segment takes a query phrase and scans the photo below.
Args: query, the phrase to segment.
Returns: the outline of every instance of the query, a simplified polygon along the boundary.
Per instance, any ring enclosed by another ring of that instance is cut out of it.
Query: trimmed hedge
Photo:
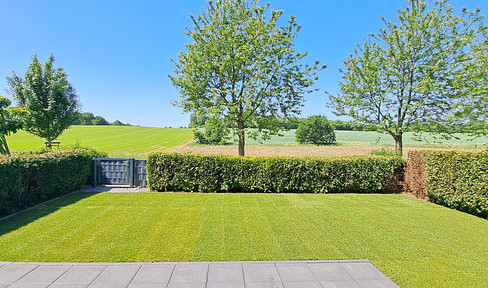
[[[395,170],[402,165],[402,159],[398,157],[364,156],[328,158],[259,157],[210,156],[183,154],[171,154],[158,153],[149,155],[147,167],[149,187],[154,191],[182,191],[205,192],[270,192],[281,193],[285,192],[302,193],[356,193],[385,192]]]
[[[432,202],[485,218],[488,218],[488,151],[480,152],[450,151],[427,151],[421,152],[409,153],[409,161],[407,167],[406,183],[411,191],[416,194],[425,194]]]
[[[85,184],[91,173],[92,157],[96,155],[94,151],[78,149],[67,151],[56,151],[43,154],[30,154],[15,156],[4,156],[0,157],[0,217],[24,208],[37,204],[48,199],[72,192],[78,189]]]

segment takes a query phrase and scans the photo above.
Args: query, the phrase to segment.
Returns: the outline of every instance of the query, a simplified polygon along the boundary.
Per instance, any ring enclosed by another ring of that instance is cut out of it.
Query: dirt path
[[[319,146],[315,147],[301,146],[246,146],[246,156],[316,156],[320,157],[335,156],[341,156],[363,154],[369,154],[373,150],[379,149],[382,147],[360,146]],[[238,155],[238,150],[237,146],[203,146],[192,145],[188,146],[182,146],[170,151],[172,153],[186,153],[210,155]],[[453,150],[451,149],[429,148],[405,147],[404,150],[405,156],[411,150]]]

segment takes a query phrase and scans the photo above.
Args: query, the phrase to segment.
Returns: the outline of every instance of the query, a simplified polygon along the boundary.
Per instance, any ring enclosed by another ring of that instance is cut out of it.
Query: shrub
[[[440,151],[426,151],[414,153],[410,152],[407,167],[406,179],[407,189],[415,194],[426,195],[432,202],[488,219],[488,152]]]
[[[334,127],[331,123],[325,116],[315,115],[303,120],[299,123],[298,128],[296,131],[296,142],[303,144],[327,145],[334,144],[336,141]]]
[[[28,154],[16,156],[4,157],[0,157],[0,216],[8,214],[20,209],[28,207],[54,197],[69,193],[79,188],[85,184],[91,173],[92,158],[96,154],[92,151],[79,149],[68,151],[55,151],[43,154]]]
[[[225,122],[223,120],[216,118],[208,118],[205,123],[204,132],[203,132],[198,129],[193,130],[195,140],[200,144],[215,145],[221,145],[225,143],[229,130],[226,126]]]
[[[329,158],[260,157],[209,156],[182,154],[165,154],[157,153],[149,155],[147,164],[149,187],[155,191],[183,191],[206,192],[275,192],[312,193],[344,193],[351,192],[356,193],[385,192],[386,183],[391,179],[396,168],[402,165],[401,157],[360,156]]]

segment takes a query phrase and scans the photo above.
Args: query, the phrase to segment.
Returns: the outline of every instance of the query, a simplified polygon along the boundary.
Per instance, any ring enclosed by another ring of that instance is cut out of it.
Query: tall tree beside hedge
[[[0,154],[11,154],[7,143],[6,136],[10,135],[11,133],[15,133],[22,128],[22,123],[18,117],[22,114],[22,109],[16,108],[9,108],[12,102],[8,99],[0,96]]]
[[[19,106],[25,108],[26,114],[23,120],[25,130],[50,142],[54,140],[62,134],[65,129],[66,129],[77,120],[79,106],[76,91],[68,81],[67,75],[62,68],[54,68],[53,65],[55,60],[52,54],[43,65],[37,60],[37,55],[32,55],[32,61],[23,79],[15,74],[7,78],[13,96]]]
[[[299,123],[298,128],[296,131],[296,142],[304,144],[327,145],[332,144],[336,142],[336,138],[335,134],[334,127],[330,121],[324,116],[319,115],[315,115],[303,120]]]
[[[239,144],[239,155],[244,156],[244,151],[246,132],[245,127],[258,126],[257,133],[248,133],[251,138],[267,137],[278,132],[280,128],[279,122],[276,117],[283,116],[288,117],[299,113],[305,93],[311,92],[310,88],[317,79],[316,74],[326,66],[320,66],[318,61],[311,65],[300,65],[307,54],[295,52],[294,41],[301,27],[296,22],[293,16],[288,20],[288,26],[279,26],[278,22],[283,13],[279,10],[269,10],[269,3],[264,6],[259,6],[259,0],[210,0],[202,15],[191,16],[194,24],[193,29],[187,29],[186,34],[192,39],[191,43],[185,45],[187,52],[180,52],[176,61],[174,73],[170,78],[174,86],[178,88],[182,100],[174,102],[185,111],[224,119],[229,123],[233,123],[238,132]]]
[[[377,34],[373,34],[363,45],[359,45],[344,62],[339,95],[329,95],[330,101],[328,105],[334,108],[337,115],[343,115],[351,117],[360,123],[373,125],[380,131],[386,132],[395,139],[397,152],[402,153],[403,135],[412,123],[423,123],[432,127],[434,131],[450,133],[449,124],[456,114],[450,108],[454,107],[463,88],[457,80],[472,64],[469,60],[469,46],[480,33],[480,21],[479,10],[471,12],[464,9],[459,17],[454,15],[453,8],[447,4],[447,0],[439,0],[428,4],[423,0],[407,0],[408,6],[403,10],[399,10],[398,22],[391,22],[384,19],[385,28],[381,28]]]

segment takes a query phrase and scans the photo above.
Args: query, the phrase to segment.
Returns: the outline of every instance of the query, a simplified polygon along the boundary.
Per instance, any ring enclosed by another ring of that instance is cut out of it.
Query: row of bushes
[[[405,182],[407,190],[422,197],[426,197],[432,202],[472,214],[488,219],[488,152],[442,151],[426,151],[424,152],[410,152],[407,168]]]
[[[403,164],[400,157],[361,156],[332,158],[252,157],[216,156],[210,156],[183,154],[163,154],[159,153],[149,155],[147,168],[149,185],[152,191],[184,191],[207,192],[268,192],[323,193],[345,193],[352,192],[357,193],[386,192],[388,184],[397,168]]]
[[[56,151],[43,154],[30,154],[15,156],[6,156],[0,157],[0,217],[16,211],[36,204],[51,198],[65,194],[80,188],[85,183],[90,176],[91,170],[91,158],[95,155],[95,151],[77,149],[68,151]]]

